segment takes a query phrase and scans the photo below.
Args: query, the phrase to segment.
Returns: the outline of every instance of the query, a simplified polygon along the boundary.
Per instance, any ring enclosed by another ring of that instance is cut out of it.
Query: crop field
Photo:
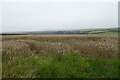
[[[110,35],[76,35],[3,35],[2,38],[2,77],[5,78],[114,78],[118,77],[118,68],[119,64],[118,55],[118,36],[113,35],[109,36]]]

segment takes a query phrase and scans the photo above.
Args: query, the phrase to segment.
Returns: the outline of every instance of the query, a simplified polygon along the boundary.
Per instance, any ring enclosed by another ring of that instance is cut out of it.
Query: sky
[[[105,28],[114,27],[118,27],[118,0],[91,0],[91,3],[90,0],[49,0],[26,0],[2,0],[1,4],[0,5],[0,26],[2,26],[0,32],[11,32],[30,31],[37,31],[56,30],[73,30],[80,29],[97,28]]]

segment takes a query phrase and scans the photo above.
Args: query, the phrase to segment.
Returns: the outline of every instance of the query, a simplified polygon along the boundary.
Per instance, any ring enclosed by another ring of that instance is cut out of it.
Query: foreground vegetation
[[[4,37],[3,35],[2,50],[2,77],[5,78],[114,78],[118,77],[118,68],[119,64],[118,55],[118,37],[116,36],[110,36],[87,35],[33,35],[8,35],[10,36],[5,35]]]
[[[54,55],[36,54],[36,55],[34,54],[30,56],[26,56],[16,57],[8,61],[7,58],[8,56],[4,54],[3,57],[6,58],[6,59],[3,59],[3,77],[10,78],[107,78],[114,78],[118,76],[118,58],[113,57],[113,58],[104,57],[102,56],[90,57],[82,56],[79,54],[72,51],[70,52],[72,53],[68,53],[63,55]]]

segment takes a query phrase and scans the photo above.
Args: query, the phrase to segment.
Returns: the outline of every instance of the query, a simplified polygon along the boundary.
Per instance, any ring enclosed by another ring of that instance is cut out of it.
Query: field
[[[5,78],[114,78],[118,77],[118,68],[119,64],[118,55],[118,36],[112,35],[79,35],[75,34],[77,35],[3,35],[2,38],[2,77]]]

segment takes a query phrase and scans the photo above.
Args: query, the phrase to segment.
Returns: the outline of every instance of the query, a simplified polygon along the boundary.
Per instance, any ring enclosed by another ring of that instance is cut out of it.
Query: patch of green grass
[[[107,33],[102,33],[102,35],[109,35],[114,36],[118,36],[119,33],[117,32],[105,32]]]
[[[2,74],[3,72],[3,78],[99,78],[97,77],[104,78],[113,78],[118,76],[118,58],[114,57],[112,58],[101,56],[81,56],[80,54],[76,53],[73,51],[69,52],[71,53],[67,53],[63,55],[57,55],[53,54],[49,55],[41,54],[34,54],[30,56],[27,56],[13,57],[13,59],[4,62],[3,60],[3,66],[2,64],[3,69]],[[6,55],[3,55],[3,57],[4,59]]]

